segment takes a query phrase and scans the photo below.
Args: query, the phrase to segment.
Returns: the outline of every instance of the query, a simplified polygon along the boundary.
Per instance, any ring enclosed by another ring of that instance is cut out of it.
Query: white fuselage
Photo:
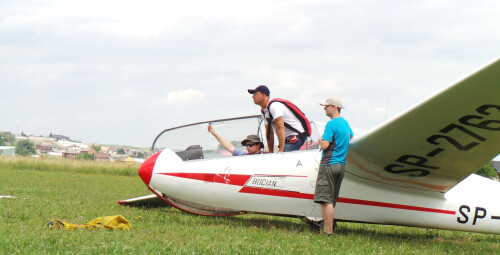
[[[191,203],[195,206],[236,211],[242,213],[257,213],[306,217],[313,220],[321,220],[321,208],[313,200],[319,160],[322,154],[315,150],[210,159],[183,161],[172,150],[164,149],[156,159],[149,184],[150,189],[157,194]],[[346,173],[342,184],[338,202],[335,209],[335,218],[339,220],[385,224],[389,224],[490,233],[500,233],[500,206],[493,202],[482,202],[478,204],[470,201],[448,201],[442,193],[386,184],[355,176],[356,166],[350,163],[348,158],[346,166]]]

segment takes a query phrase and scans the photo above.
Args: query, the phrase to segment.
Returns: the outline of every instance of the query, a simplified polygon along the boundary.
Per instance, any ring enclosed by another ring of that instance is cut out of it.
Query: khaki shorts
[[[334,164],[330,165],[320,165],[316,183],[314,198],[314,202],[319,203],[331,203],[335,206],[337,201],[340,188],[342,180],[344,176],[345,166],[340,164]]]

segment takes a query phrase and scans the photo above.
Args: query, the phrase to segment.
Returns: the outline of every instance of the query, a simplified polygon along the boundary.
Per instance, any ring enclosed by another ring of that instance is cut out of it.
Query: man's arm
[[[279,117],[273,120],[274,125],[275,123],[276,130],[276,134],[278,138],[279,145],[279,149],[278,152],[282,152],[284,151],[285,141],[285,130],[284,121],[282,116]]]
[[[329,147],[330,143],[330,142],[325,140],[321,140],[320,145],[320,147],[324,150],[325,150]]]
[[[274,150],[274,133],[272,128],[272,124],[271,126],[267,125],[265,125],[266,133],[267,143],[269,151],[270,152],[272,153]]]
[[[322,136],[318,138],[318,141],[321,149],[322,148],[324,150],[325,150],[329,147],[330,143],[329,141],[325,140],[322,139]]]
[[[218,141],[224,148],[232,154],[234,153],[235,147],[228,141],[222,137],[217,133],[215,131],[211,125],[208,125],[208,130]]]

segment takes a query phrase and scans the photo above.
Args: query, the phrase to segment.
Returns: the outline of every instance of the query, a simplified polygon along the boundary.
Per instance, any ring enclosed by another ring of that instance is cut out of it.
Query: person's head
[[[325,101],[320,103],[320,105],[324,106],[325,113],[328,117],[332,118],[336,117],[340,115],[341,109],[345,109],[343,108],[341,100],[335,97],[330,97],[325,100]]]
[[[261,148],[264,148],[264,146],[260,139],[258,135],[255,135],[251,134],[253,135],[248,135],[247,138],[242,141],[241,144],[246,147],[248,154],[255,154],[260,152]]]
[[[264,107],[267,106],[267,102],[269,101],[270,94],[270,90],[264,85],[260,85],[254,89],[248,89],[248,91],[251,95],[252,93],[252,98],[255,104],[259,105]]]

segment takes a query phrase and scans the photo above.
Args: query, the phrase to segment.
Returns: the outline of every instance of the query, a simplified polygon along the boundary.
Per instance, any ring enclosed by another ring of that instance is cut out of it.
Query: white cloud
[[[187,89],[185,90],[178,90],[170,91],[167,95],[167,96],[163,98],[156,101],[155,104],[161,106],[173,106],[185,104],[196,100],[205,98],[206,96],[207,95],[199,90],[193,89]]]

